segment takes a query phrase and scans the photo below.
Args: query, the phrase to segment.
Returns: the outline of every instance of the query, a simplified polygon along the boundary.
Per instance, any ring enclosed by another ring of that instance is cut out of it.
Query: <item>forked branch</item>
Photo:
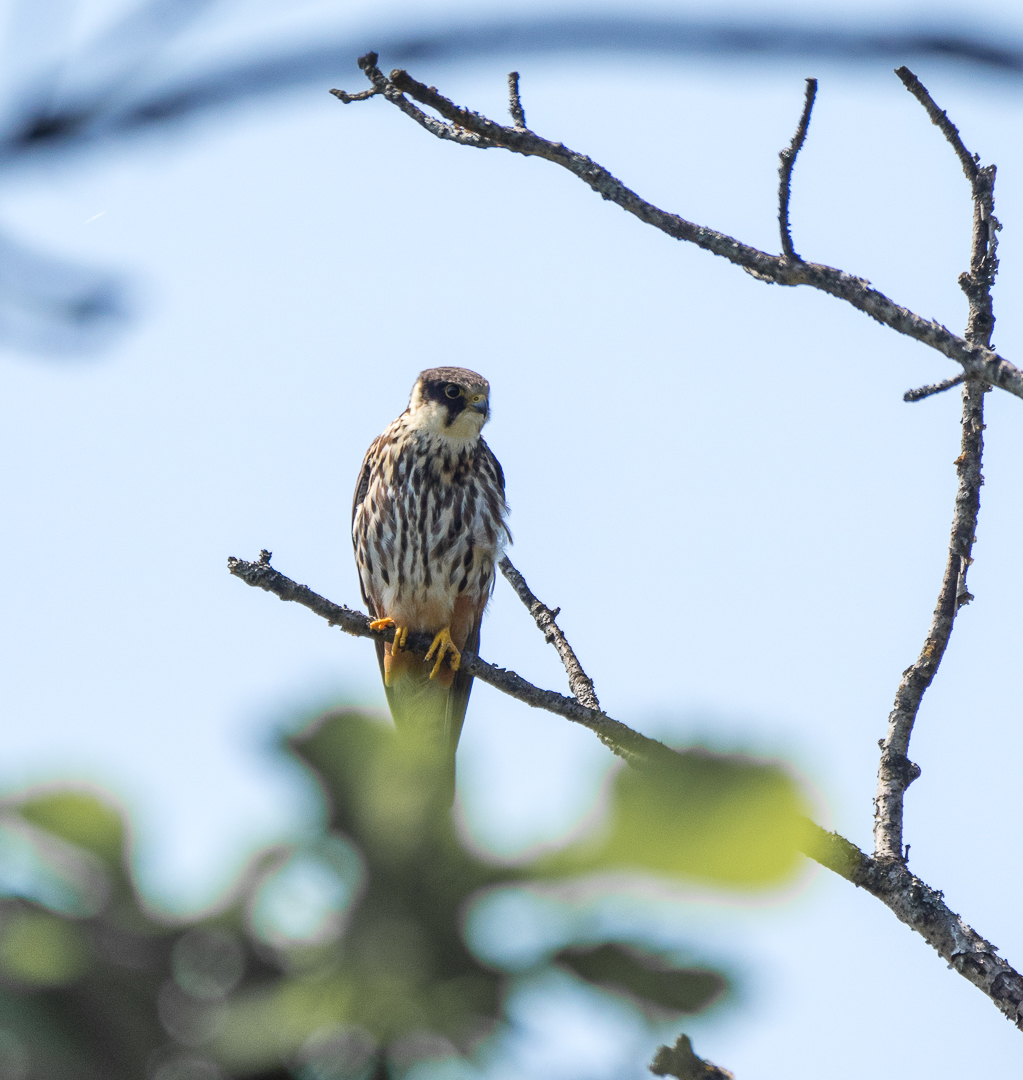
[[[505,126],[459,106],[399,69],[384,77],[372,52],[358,61],[373,86],[368,96],[381,95],[437,137],[477,148],[497,147],[553,161],[572,172],[605,198],[676,239],[685,240],[732,261],[760,280],[787,285],[807,284],[844,300],[891,328],[924,343],[961,364],[963,374],[906,395],[915,401],[963,382],[963,450],[956,462],[959,480],[948,561],[930,631],[917,662],[903,674],[883,748],[875,807],[875,858],[871,858],[843,838],[806,821],[803,852],[876,897],[929,942],[945,961],[984,993],[1022,1030],[1023,976],[999,957],[995,949],[945,905],[941,894],[909,873],[901,846],[904,791],[919,772],[906,755],[919,705],[944,653],[957,610],[972,598],[965,587],[977,522],[983,441],[983,395],[992,384],[1023,398],[1023,372],[993,351],[990,338],[994,323],[991,290],[997,268],[997,222],[993,213],[994,166],[981,167],[964,146],[958,132],[913,74],[903,67],[897,73],[952,145],[971,184],[974,201],[974,225],[970,269],[959,278],[971,308],[964,338],[894,303],[863,280],[822,264],[803,262],[793,249],[788,218],[792,166],[806,136],[816,85],[809,79],[802,117],[791,145],[781,154],[779,216],[783,255],[773,256],[660,209],[638,196],[593,160],[526,129],[516,75],[509,82],[513,127]],[[475,676],[518,699],[591,727],[608,747],[634,765],[661,760],[675,752],[608,717],[586,695],[586,684],[573,680],[575,656],[553,618],[510,564],[505,571],[543,632],[562,655],[576,701],[538,688],[465,652],[462,665]],[[287,599],[295,599],[358,636],[374,636],[363,613],[341,609],[271,570],[266,559],[255,565],[231,560],[231,573]],[[357,97],[334,91],[345,102]],[[418,107],[431,108],[441,119]]]
[[[375,90],[435,137],[480,149],[499,148],[552,161],[576,175],[601,196],[675,239],[687,241],[737,264],[759,280],[784,285],[808,285],[839,298],[900,333],[924,343],[962,366],[965,373],[1023,398],[1023,372],[987,346],[956,335],[934,320],[924,319],[871,287],[867,281],[828,266],[764,252],[728,235],[694,223],[660,209],[639,196],[591,158],[542,137],[523,127],[502,125],[453,102],[398,68],[385,77],[377,66],[377,55],[369,52],[358,61]],[[435,111],[443,120],[424,112],[414,101]],[[344,100],[354,97],[331,91]]]
[[[921,772],[908,756],[909,743],[921,702],[943,659],[959,609],[972,599],[966,584],[979,513],[982,472],[985,384],[968,378],[962,392],[962,421],[961,452],[955,463],[959,475],[947,562],[930,628],[918,658],[903,674],[890,717],[879,766],[874,825],[875,859],[905,863],[903,820],[905,791]],[[903,66],[896,72],[909,90],[918,99],[954,149],[972,189],[974,208],[970,268],[959,279],[970,304],[966,339],[988,346],[994,322],[991,291],[997,269],[996,255],[998,223],[993,212],[994,166],[980,167],[964,145],[958,131],[913,73]]]
[[[1023,1029],[1017,1010],[1023,999],[1023,977],[996,953],[995,947],[979,935],[944,904],[941,893],[924,884],[900,864],[882,863],[868,857],[848,840],[824,830],[807,819],[800,849],[809,857],[880,899],[899,919],[921,934],[946,962],[986,994],[1006,1016]],[[535,686],[514,672],[489,664],[473,653],[462,651],[461,668],[492,687],[531,706],[542,709],[588,727],[610,749],[632,766],[668,764],[676,751],[573,699]],[[270,566],[270,553],[263,550],[257,562],[228,559],[228,570],[246,583],[277,595],[282,600],[298,602],[345,632],[358,637],[392,639],[394,630],[372,631],[366,614],[334,603],[286,577]],[[408,648],[425,652],[432,640],[429,634],[408,635]]]

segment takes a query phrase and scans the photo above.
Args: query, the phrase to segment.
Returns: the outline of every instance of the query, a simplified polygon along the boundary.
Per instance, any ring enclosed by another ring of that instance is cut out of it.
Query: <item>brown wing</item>
[[[370,446],[364,458],[353,498],[351,522],[353,528],[358,507],[365,499],[368,493],[373,464],[380,439],[378,436]],[[353,547],[355,547],[357,569],[361,594],[371,619],[379,618],[380,614],[371,598],[367,594],[363,582],[361,568],[358,563],[358,553],[353,534]],[[375,646],[382,680],[384,676],[384,642],[376,639]]]
[[[447,729],[453,756],[459,740],[473,684],[473,677],[460,669],[455,673],[449,696]],[[495,508],[498,518],[494,525],[502,527],[510,540],[510,534],[501,517],[501,511],[506,512],[505,499],[505,480],[502,467],[485,440],[480,439],[484,456],[491,467],[499,499],[499,506]],[[482,618],[487,602],[485,598],[478,611],[474,613],[473,620],[463,648],[478,655],[480,644]],[[495,564],[488,596],[496,582],[497,568]]]

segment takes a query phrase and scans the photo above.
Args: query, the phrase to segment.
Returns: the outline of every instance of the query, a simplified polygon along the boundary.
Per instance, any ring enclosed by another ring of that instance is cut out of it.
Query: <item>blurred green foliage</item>
[[[288,743],[322,788],[327,811],[322,834],[301,849],[278,847],[259,854],[218,912],[196,921],[172,923],[148,911],[133,882],[126,839],[129,832],[118,811],[94,794],[64,789],[5,803],[0,812],[0,856],[21,864],[20,886],[0,897],[0,1080],[216,1080],[223,1077],[316,1080],[366,1080],[400,1075],[419,1060],[470,1053],[506,1023],[505,1003],[514,980],[553,965],[662,1019],[702,1010],[727,990],[720,971],[683,968],[630,942],[563,942],[525,972],[502,970],[474,954],[462,932],[472,902],[504,886],[549,888],[555,879],[611,870],[689,877],[746,889],[776,883],[792,872],[801,801],[790,779],[777,767],[694,752],[679,753],[677,769],[617,773],[590,833],[532,861],[510,865],[486,858],[465,845],[434,788],[420,748],[374,719],[350,710],[327,713]],[[311,881],[324,901],[311,921],[288,896],[288,882]]]

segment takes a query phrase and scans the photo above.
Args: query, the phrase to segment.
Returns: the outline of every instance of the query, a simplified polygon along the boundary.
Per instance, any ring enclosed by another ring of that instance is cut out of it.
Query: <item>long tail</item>
[[[452,672],[445,666],[432,681],[429,676],[433,665],[412,654],[403,653],[396,657],[384,656],[383,643],[378,643],[378,650],[388,703],[392,717],[399,732],[417,742],[426,781],[436,788],[437,798],[449,806],[453,803],[455,790],[455,757],[473,681],[472,677],[461,672]],[[477,627],[465,645],[472,651],[478,650],[479,632]]]

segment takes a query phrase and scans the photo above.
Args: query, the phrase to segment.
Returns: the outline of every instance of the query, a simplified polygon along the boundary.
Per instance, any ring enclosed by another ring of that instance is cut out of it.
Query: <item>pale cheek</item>
[[[441,433],[445,430],[446,410],[434,402],[429,402],[420,406],[413,414],[411,426],[415,429],[432,433]]]
[[[461,413],[445,431],[450,437],[465,439],[478,435],[482,426],[483,417],[478,413],[466,410]]]

